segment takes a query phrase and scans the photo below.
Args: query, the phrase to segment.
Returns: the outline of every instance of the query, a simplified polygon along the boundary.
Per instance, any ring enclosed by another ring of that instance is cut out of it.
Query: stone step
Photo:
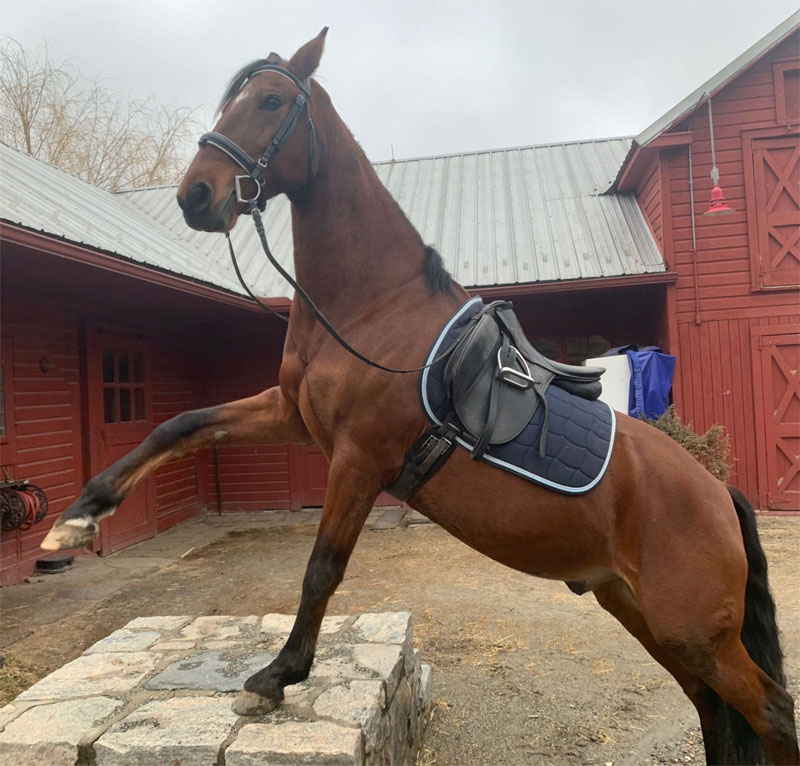
[[[165,763],[253,766],[264,763],[343,764],[358,766],[414,763],[431,706],[431,672],[414,649],[410,613],[396,612],[326,617],[322,626],[315,664],[307,681],[285,688],[285,700],[274,712],[258,718],[236,716],[230,706],[244,679],[271,660],[289,635],[293,621],[292,615],[187,617],[165,616],[137,618],[87,649],[83,655],[42,679],[0,710],[0,765],[52,766],[94,764],[98,766],[160,766]]]

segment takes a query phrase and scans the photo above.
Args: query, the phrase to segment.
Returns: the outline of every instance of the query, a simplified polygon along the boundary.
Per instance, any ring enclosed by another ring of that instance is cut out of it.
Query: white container
[[[585,360],[584,365],[605,368],[605,373],[601,376],[602,392],[599,399],[607,403],[617,411],[627,414],[629,409],[629,390],[631,374],[627,355],[623,355],[599,357]]]

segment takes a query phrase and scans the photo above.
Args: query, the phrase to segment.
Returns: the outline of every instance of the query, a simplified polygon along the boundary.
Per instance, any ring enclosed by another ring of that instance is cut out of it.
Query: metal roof
[[[424,239],[440,251],[450,272],[463,286],[474,287],[664,272],[665,265],[633,194],[602,195],[613,180],[631,144],[630,137],[517,148],[377,163],[374,169]],[[118,197],[192,246],[215,271],[229,268],[227,248],[221,236],[188,230],[174,199],[174,187],[121,192]],[[292,292],[264,258],[252,224],[245,219],[236,226],[231,236],[244,274],[253,291],[269,297],[290,296]],[[278,260],[293,273],[290,205],[283,195],[269,202],[264,218],[271,249]]]
[[[665,114],[635,137],[635,143],[640,146],[644,146],[686,116],[698,106],[706,92],[712,96],[757,60],[781,42],[800,26],[800,10],[795,12],[770,32],[713,76]]]
[[[0,167],[2,174],[0,185],[0,219],[139,263],[241,294],[242,290],[233,274],[206,262],[186,240],[175,236],[151,218],[127,204],[118,196],[59,170],[46,163],[0,143]],[[173,189],[169,193],[175,207]]]

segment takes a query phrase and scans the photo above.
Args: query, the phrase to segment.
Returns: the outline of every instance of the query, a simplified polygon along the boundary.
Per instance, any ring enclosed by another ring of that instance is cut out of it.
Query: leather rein
[[[300,91],[287,115],[259,159],[255,160],[233,141],[222,134],[214,131],[204,133],[198,141],[200,147],[207,144],[221,151],[245,171],[248,175],[239,175],[234,178],[237,201],[247,206],[247,212],[252,218],[264,252],[269,261],[308,306],[317,320],[336,342],[352,355],[368,365],[387,372],[403,374],[422,371],[436,364],[451,354],[460,342],[461,337],[429,363],[420,367],[407,369],[393,368],[376,362],[355,349],[343,339],[307,293],[273,256],[268,244],[261,214],[266,205],[263,174],[270,162],[294,132],[301,115],[305,110],[309,134],[309,162],[308,183],[313,179],[316,141],[315,130],[308,108],[308,101],[310,94],[310,79],[301,81],[288,70],[274,64],[265,64],[255,68],[248,78],[265,71],[275,72],[291,80]],[[246,284],[239,268],[229,233],[225,233],[234,270],[241,285],[248,295],[263,309],[287,322],[288,318],[272,309],[255,295]],[[255,185],[256,193],[251,197],[244,196],[242,181],[252,181]]]

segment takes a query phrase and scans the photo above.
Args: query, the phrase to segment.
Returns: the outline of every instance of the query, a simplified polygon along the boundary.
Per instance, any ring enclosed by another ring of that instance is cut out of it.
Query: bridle
[[[201,146],[208,144],[223,152],[248,174],[235,176],[235,188],[238,201],[248,205],[255,204],[262,212],[266,204],[264,193],[263,174],[271,160],[280,150],[293,133],[302,113],[306,112],[309,137],[309,157],[308,182],[313,178],[316,140],[314,125],[307,107],[310,94],[310,78],[301,81],[287,69],[273,64],[263,64],[254,69],[240,87],[239,92],[253,76],[266,71],[275,72],[290,80],[300,91],[287,115],[259,159],[255,160],[235,142],[222,134],[214,131],[204,133],[197,142]],[[241,182],[248,179],[255,184],[256,192],[253,197],[244,197]]]
[[[302,81],[285,68],[272,64],[263,64],[254,69],[240,87],[239,93],[249,78],[266,71],[278,73],[292,81],[300,91],[287,115],[259,159],[255,160],[232,140],[220,133],[212,131],[203,134],[197,142],[202,146],[207,144],[221,151],[248,174],[234,177],[237,201],[247,205],[247,212],[252,218],[266,256],[275,269],[280,273],[309,307],[315,317],[336,342],[352,355],[370,366],[392,373],[409,373],[422,371],[446,358],[458,345],[460,338],[428,364],[418,368],[402,369],[385,366],[360,353],[342,338],[306,292],[273,256],[267,241],[261,214],[266,204],[263,173],[274,156],[292,135],[302,113],[306,112],[309,135],[309,159],[308,182],[312,180],[314,173],[316,136],[308,108],[308,101],[310,94],[310,78]],[[255,295],[246,284],[239,268],[229,234],[225,232],[233,267],[241,285],[248,295],[260,306],[268,312],[288,322],[287,318],[272,309]],[[244,197],[241,184],[242,180],[251,180],[256,185],[256,194],[251,197]]]

